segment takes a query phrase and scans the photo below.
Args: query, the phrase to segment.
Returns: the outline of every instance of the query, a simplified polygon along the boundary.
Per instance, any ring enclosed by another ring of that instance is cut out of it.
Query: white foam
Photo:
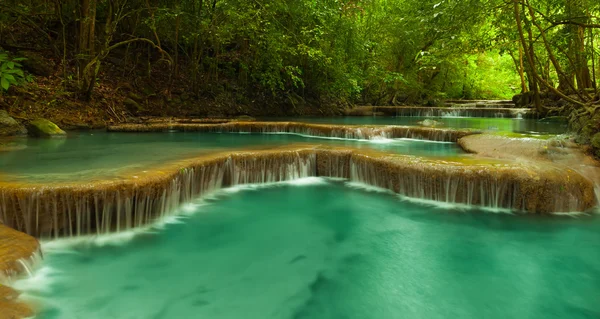
[[[388,189],[383,188],[362,183],[349,181],[344,184],[351,188],[357,189],[369,192],[373,192],[389,194],[395,196],[400,199],[400,200],[417,204],[449,210],[458,210],[462,211],[475,210],[481,210],[496,213],[514,214],[514,211],[509,209],[480,206],[457,203],[445,202],[427,199],[416,198],[398,194]]]

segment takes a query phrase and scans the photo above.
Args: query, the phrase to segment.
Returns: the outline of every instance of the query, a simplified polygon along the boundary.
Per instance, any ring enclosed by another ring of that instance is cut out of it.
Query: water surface
[[[66,139],[22,139],[28,147],[22,150],[0,153],[0,173],[14,175],[3,179],[30,181],[69,181],[83,179],[105,179],[116,178],[125,172],[133,172],[161,165],[169,161],[178,160],[228,150],[241,150],[249,148],[279,146],[300,143],[320,144],[366,148],[389,152],[419,156],[451,156],[463,153],[456,144],[404,139],[355,140],[319,138],[289,134],[255,134],[182,132],[164,133],[120,133],[99,131],[94,132],[70,133]]]
[[[341,182],[313,178],[286,184],[222,193],[214,198],[185,208],[190,215],[179,222],[113,245],[47,243],[44,266],[33,279],[18,284],[28,295],[46,306],[39,319],[105,319],[254,318],[258,319],[383,318],[532,318],[600,318],[600,221],[596,218],[542,218],[443,208],[405,201],[394,195],[347,187]]]
[[[534,119],[498,118],[444,117],[402,117],[380,116],[372,117],[351,116],[349,117],[330,117],[282,118],[266,119],[264,120],[287,121],[308,122],[312,123],[370,125],[398,125],[419,126],[418,122],[428,119],[435,119],[443,124],[439,128],[472,129],[493,132],[507,132],[545,134],[561,134],[567,132],[567,124],[544,122]]]

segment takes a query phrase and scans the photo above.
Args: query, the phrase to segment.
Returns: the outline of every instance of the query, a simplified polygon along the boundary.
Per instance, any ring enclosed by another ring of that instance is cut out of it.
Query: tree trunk
[[[81,0],[79,30],[79,53],[80,57],[79,64],[79,74],[81,83],[80,90],[86,100],[89,100],[95,83],[95,67],[90,67],[90,63],[92,63],[95,55],[95,32],[96,16],[97,0]]]
[[[570,53],[575,57],[574,62],[574,74],[577,81],[577,89],[581,91],[592,87],[592,82],[590,72],[588,65],[588,59],[585,44],[585,27],[573,24],[568,26],[568,29],[571,36],[571,40]],[[587,23],[588,17],[584,11],[586,7],[587,1],[583,0],[566,0],[565,5],[565,9],[568,17],[575,22],[583,23]]]

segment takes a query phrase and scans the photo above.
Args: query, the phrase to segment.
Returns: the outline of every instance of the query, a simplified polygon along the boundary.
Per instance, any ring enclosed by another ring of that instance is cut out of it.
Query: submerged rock
[[[427,127],[432,127],[443,126],[443,123],[435,120],[428,119],[421,121],[417,122],[420,126]]]
[[[0,110],[0,136],[6,136],[23,135],[27,134],[27,130],[21,125],[4,110]]]
[[[40,118],[29,122],[28,126],[29,134],[35,137],[46,137],[65,136],[66,132],[62,130],[62,129],[52,122],[48,120]]]

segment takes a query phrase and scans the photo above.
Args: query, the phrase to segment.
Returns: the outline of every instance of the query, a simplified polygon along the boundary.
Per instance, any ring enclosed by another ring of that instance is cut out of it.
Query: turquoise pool
[[[351,116],[349,117],[323,117],[291,118],[274,118],[264,120],[285,121],[291,121],[317,123],[338,124],[375,125],[400,125],[417,126],[419,122],[428,119],[434,119],[442,123],[441,128],[472,129],[494,132],[536,133],[534,134],[561,134],[567,132],[568,128],[566,124],[545,122],[533,119],[492,118],[452,117],[401,117],[379,116],[364,117],[358,116]]]
[[[143,170],[170,161],[188,158],[221,151],[246,149],[260,147],[274,147],[299,143],[320,144],[373,149],[382,151],[419,156],[453,156],[464,152],[455,144],[449,143],[402,139],[387,139],[365,140],[333,139],[287,134],[256,134],[177,132],[167,133],[115,133],[98,131],[92,132],[71,133],[67,139],[25,139],[18,141],[28,146],[22,150],[0,153],[0,174],[10,174],[5,179],[11,178],[26,181],[63,181],[98,178],[107,179],[117,177],[125,171]]]
[[[25,291],[27,298],[43,305],[39,319],[228,318],[336,318],[499,318],[598,318],[600,314],[600,221],[597,217],[573,218],[535,218],[434,206],[403,200],[393,195],[334,180],[311,178],[288,183],[265,186],[249,186],[222,191],[208,199],[196,201],[182,208],[183,217],[128,237],[126,233],[114,239],[45,243],[45,262],[34,278],[20,282],[17,286]]]

